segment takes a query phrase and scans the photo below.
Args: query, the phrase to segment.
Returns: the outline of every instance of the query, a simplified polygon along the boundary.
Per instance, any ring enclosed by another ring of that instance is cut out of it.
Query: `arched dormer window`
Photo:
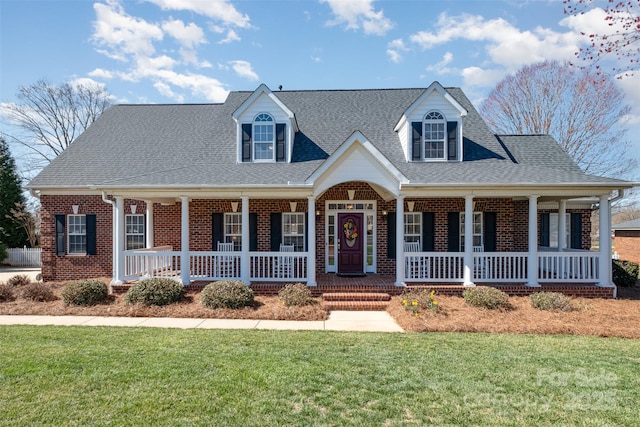
[[[275,159],[274,155],[275,133],[275,124],[272,116],[266,113],[260,113],[255,117],[253,124],[253,161],[274,161]]]
[[[446,159],[445,147],[447,124],[445,118],[440,112],[434,111],[430,111],[425,116],[423,122],[423,159]]]

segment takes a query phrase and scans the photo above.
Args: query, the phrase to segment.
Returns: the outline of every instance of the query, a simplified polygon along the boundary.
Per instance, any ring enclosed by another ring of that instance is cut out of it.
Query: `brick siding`
[[[632,261],[640,264],[640,230],[615,230],[615,250],[618,254],[620,260]]]

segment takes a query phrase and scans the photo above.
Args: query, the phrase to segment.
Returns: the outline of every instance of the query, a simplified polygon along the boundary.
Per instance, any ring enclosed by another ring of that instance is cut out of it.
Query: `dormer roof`
[[[462,106],[438,81],[434,81],[430,86],[426,88],[422,94],[404,111],[400,119],[394,128],[396,132],[402,127],[413,114],[415,109],[422,105],[427,97],[428,97],[434,92],[436,92],[452,105],[458,112],[461,118],[468,114],[467,109]]]
[[[269,98],[277,108],[279,108],[289,119],[296,133],[298,130],[294,112],[290,109],[280,100],[276,94],[271,91],[265,83],[259,85],[254,92],[233,112],[232,117],[236,122],[246,110],[250,108],[252,104],[258,100],[261,96],[265,96]]]

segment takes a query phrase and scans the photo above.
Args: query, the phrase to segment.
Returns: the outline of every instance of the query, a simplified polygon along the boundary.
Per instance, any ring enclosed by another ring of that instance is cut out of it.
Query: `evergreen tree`
[[[22,209],[26,205],[24,196],[22,192],[20,177],[17,175],[15,161],[9,152],[9,148],[4,138],[0,137],[0,242],[5,244],[8,248],[21,247],[28,244],[28,238],[25,230],[18,222],[10,210]]]

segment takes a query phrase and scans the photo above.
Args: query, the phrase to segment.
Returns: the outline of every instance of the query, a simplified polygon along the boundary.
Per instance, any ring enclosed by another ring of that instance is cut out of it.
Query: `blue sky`
[[[116,103],[189,103],[222,102],[229,90],[253,90],[262,82],[275,91],[280,84],[286,89],[315,89],[425,87],[435,80],[446,86],[460,86],[477,106],[501,78],[525,65],[547,59],[572,60],[575,52],[586,40],[580,33],[602,30],[605,24],[597,8],[576,19],[564,15],[562,1],[430,1],[314,0],[305,1],[103,0],[40,1],[36,0],[0,0],[0,102],[13,102],[17,87],[45,78],[54,83],[65,81],[84,81],[104,85]],[[629,137],[640,160],[640,75],[619,82],[633,109],[629,122]]]

